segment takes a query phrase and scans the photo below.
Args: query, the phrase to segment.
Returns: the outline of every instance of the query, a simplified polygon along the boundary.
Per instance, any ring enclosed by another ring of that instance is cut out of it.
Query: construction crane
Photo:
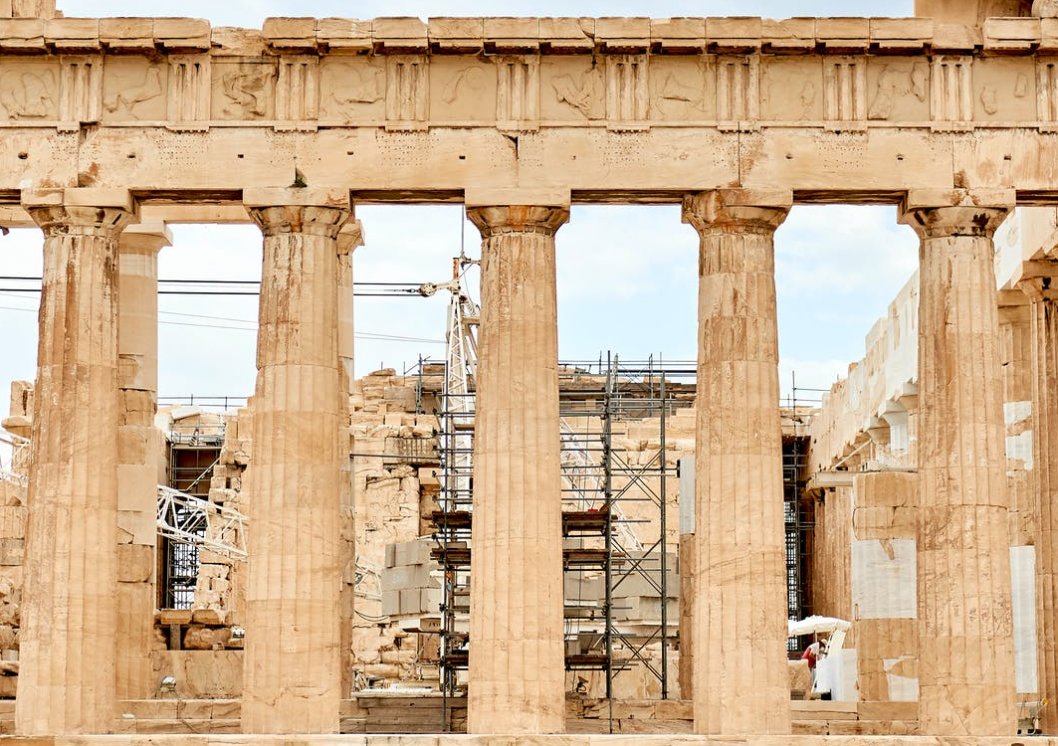
[[[450,439],[447,450],[452,456],[452,465],[446,478],[452,480],[447,491],[449,495],[469,495],[472,454],[472,437],[475,397],[471,384],[476,374],[477,352],[477,332],[480,321],[480,308],[470,297],[465,285],[466,270],[481,263],[462,255],[453,259],[452,279],[445,283],[423,285],[422,294],[426,298],[441,290],[449,290],[452,298],[448,308],[446,340],[446,371],[445,404],[453,425],[444,436]],[[599,469],[598,459],[583,437],[564,418],[560,420],[563,474],[567,494],[572,493],[579,509],[585,511],[597,510],[605,499],[603,479]],[[614,512],[614,526],[622,546],[627,550],[642,550],[643,546],[617,503],[610,507]],[[457,510],[452,504],[447,510]]]
[[[217,553],[234,562],[247,560],[246,539],[249,522],[246,516],[237,510],[159,484],[158,488],[157,521],[158,534],[172,541],[189,544]],[[377,582],[380,575],[380,566],[357,558],[355,564],[354,588],[361,588],[370,577]],[[381,600],[380,593],[362,590],[353,590],[358,597],[374,600]]]
[[[465,287],[465,276],[469,268],[480,263],[462,254],[452,260],[452,278],[449,282],[430,285],[424,296],[432,295],[439,290],[449,290],[451,297],[447,312],[446,345],[446,377],[444,389],[444,407],[449,417],[450,427],[446,427],[442,436],[448,440],[444,449],[452,456],[445,473],[446,493],[452,502],[457,502],[462,495],[465,502],[469,499],[472,462],[472,436],[476,398],[472,384],[476,374],[477,347],[476,332],[480,318],[480,308],[470,297]],[[456,504],[443,506],[449,511],[460,509]]]
[[[159,534],[173,541],[194,545],[222,555],[232,560],[245,560],[247,556],[245,541],[248,521],[243,514],[229,507],[164,486],[159,485],[157,499],[157,526]]]
[[[4,435],[0,435],[0,442],[8,446],[12,449],[11,463],[14,464],[14,454],[29,445],[29,440],[13,433],[9,433]],[[24,487],[27,485],[27,478],[23,475],[14,472],[4,468],[2,460],[0,460],[0,480],[4,481],[13,482]]]

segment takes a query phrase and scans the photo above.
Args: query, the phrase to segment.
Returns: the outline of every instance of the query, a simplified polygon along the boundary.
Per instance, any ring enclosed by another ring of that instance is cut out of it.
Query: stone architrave
[[[16,730],[23,735],[106,733],[113,729],[116,714],[114,649],[117,644],[117,481],[119,410],[118,383],[118,235],[135,216],[136,207],[128,190],[92,189],[24,191],[22,203],[44,233],[44,268],[32,437],[34,453],[30,472],[22,613],[19,695],[16,705]]]
[[[338,339],[339,232],[352,215],[347,193],[302,189],[246,190],[243,201],[264,235],[257,361],[258,374],[253,403],[253,457],[247,473],[250,486],[246,641],[241,725],[245,733],[338,733],[342,689],[341,612],[342,552],[340,534],[342,460],[348,460],[347,406]]]
[[[999,346],[998,300],[993,263],[993,235],[1015,201],[1012,192],[908,192],[900,218],[920,235],[919,386],[918,464],[920,496],[917,537],[920,731],[927,736],[1010,735],[1015,731],[1014,676],[1005,438]]]
[[[467,196],[468,218],[482,231],[482,307],[478,354],[474,454],[474,469],[468,723],[469,733],[546,734],[565,730],[559,388],[558,383],[555,233],[568,217],[568,192],[560,197],[538,198],[534,195]]]
[[[693,698],[696,734],[787,734],[791,730],[787,663],[786,596],[776,304],[774,268],[774,232],[786,217],[792,203],[791,193],[724,190],[687,195],[682,215],[700,234],[695,538],[696,553],[693,610]]]
[[[157,692],[157,682],[153,680],[149,654],[155,640],[154,613],[157,605],[156,584],[157,491],[163,435],[154,425],[157,403],[158,359],[158,252],[173,241],[170,229],[158,220],[128,226],[119,239],[118,353],[119,357],[119,448],[117,472],[118,494],[118,601],[117,696],[121,699],[147,699]]]
[[[1051,289],[1053,278],[1048,277],[1020,283],[1020,287],[1030,299],[1032,378],[1033,485],[1035,518],[1037,650],[1039,695],[1053,703],[1058,696],[1058,543],[1058,434],[1055,427],[1058,422],[1058,290]],[[1053,707],[1045,707],[1041,713],[1040,726],[1044,733],[1054,733],[1058,728],[1058,711]],[[1054,263],[1055,276],[1058,276],[1058,263]]]

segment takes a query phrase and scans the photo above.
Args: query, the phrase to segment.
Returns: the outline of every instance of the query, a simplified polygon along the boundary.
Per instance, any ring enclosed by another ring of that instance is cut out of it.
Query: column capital
[[[355,219],[350,219],[340,230],[337,238],[338,246],[338,254],[343,255],[350,254],[365,243],[362,221]]]
[[[553,236],[561,226],[569,221],[569,208],[564,206],[524,205],[487,206],[467,207],[467,217],[480,231],[483,239],[488,239],[496,235],[512,233],[536,233],[549,236]]]
[[[23,206],[47,237],[59,235],[88,235],[95,234],[115,237],[138,216],[138,205],[128,190],[120,189],[72,188],[23,190],[21,200]]]
[[[997,229],[1015,205],[1016,195],[1013,190],[971,190],[965,189],[931,190],[908,190],[899,207],[899,221],[913,228],[922,239],[958,236],[991,238]]]
[[[690,224],[700,233],[707,231],[747,233],[772,233],[784,222],[793,203],[792,191],[783,190],[721,189],[700,192],[685,195],[682,208],[682,221]]]
[[[293,188],[263,188],[243,191],[244,205],[252,218],[266,236],[296,233],[303,233],[336,239],[342,227],[354,215],[348,190]]]
[[[1025,297],[1027,302],[1033,302],[1054,301],[1058,300],[1058,282],[1055,282],[1055,277],[1046,276],[1020,280],[1015,284],[1016,292],[1020,291]]]
[[[162,248],[172,245],[172,231],[164,221],[152,219],[129,225],[122,233],[119,240],[119,253],[157,254]]]

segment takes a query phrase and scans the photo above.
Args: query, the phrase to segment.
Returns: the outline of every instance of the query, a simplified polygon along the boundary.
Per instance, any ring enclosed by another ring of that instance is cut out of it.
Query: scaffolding
[[[567,643],[599,633],[602,655],[567,661],[567,670],[598,667],[606,674],[606,696],[612,708],[614,677],[633,666],[641,666],[659,681],[662,700],[669,697],[668,655],[673,639],[668,605],[677,595],[668,591],[679,571],[669,549],[675,545],[668,535],[669,487],[676,475],[675,466],[669,466],[667,433],[673,411],[693,405],[693,363],[661,363],[660,359],[627,362],[610,353],[595,363],[564,364],[560,377],[560,405],[564,422],[577,417],[601,424],[600,431],[583,430],[580,442],[566,436],[564,454],[578,447],[588,454],[587,458],[564,459],[564,501],[576,509],[598,510],[604,518],[601,532],[603,604],[596,619],[567,601]],[[641,450],[629,450],[630,442],[647,434],[656,422],[656,439]],[[648,601],[649,610],[629,606],[639,596],[657,597],[656,618]],[[658,645],[661,660],[653,660],[646,652],[651,645]],[[573,568],[567,563],[566,570],[592,573],[593,567]],[[632,427],[641,429],[636,439],[632,437]],[[577,515],[565,506],[566,515]]]
[[[223,426],[218,432],[186,431],[175,428],[168,436],[168,452],[167,487],[174,492],[189,496],[192,500],[173,500],[164,516],[166,523],[186,529],[180,537],[168,536],[163,532],[160,538],[161,557],[160,608],[192,608],[199,569],[199,550],[205,540],[207,522],[201,519],[200,501],[207,502],[213,469],[218,462],[224,438]],[[186,533],[199,538],[193,541]]]
[[[788,435],[783,437],[782,449],[784,513],[785,551],[787,586],[788,620],[798,621],[813,614],[810,592],[811,553],[814,522],[813,501],[806,496],[808,436]],[[807,643],[802,638],[790,638],[787,645],[788,653],[795,658],[799,655]],[[798,416],[795,408],[792,416]]]
[[[666,427],[673,410],[693,405],[693,384],[674,384],[672,380],[694,376],[694,364],[663,365],[653,359],[627,364],[611,354],[597,361],[560,364],[563,563],[566,579],[565,630],[567,671],[601,671],[605,675],[606,697],[612,701],[614,677],[634,666],[642,666],[659,681],[662,699],[669,696],[668,652],[673,639],[669,609],[671,581],[676,575],[675,558],[670,556],[666,497],[676,469],[667,462]],[[474,416],[474,375],[463,377],[448,369],[445,390],[440,392],[441,494],[432,518],[435,526],[433,557],[441,567],[443,577],[440,634],[440,683],[446,702],[459,691],[459,672],[468,666],[467,631],[471,543]],[[629,597],[625,593],[633,584],[658,598],[657,618],[644,623],[627,604]],[[652,426],[657,421],[656,442],[653,448],[629,454],[619,428]],[[595,580],[602,592],[584,597],[581,591]],[[660,662],[648,656],[650,646],[660,647]],[[450,332],[467,329],[450,321]]]

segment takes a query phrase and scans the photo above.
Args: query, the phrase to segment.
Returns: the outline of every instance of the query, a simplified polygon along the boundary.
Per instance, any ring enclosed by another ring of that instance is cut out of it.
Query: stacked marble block
[[[26,488],[22,482],[0,477],[0,699],[15,697],[19,655],[19,631],[23,576],[22,568],[27,510],[25,506]]]
[[[415,545],[428,530],[427,518],[436,505],[438,460],[437,442],[438,422],[436,416],[416,413],[420,406],[420,388],[439,391],[444,371],[426,366],[423,376],[400,376],[392,369],[382,369],[354,381],[350,395],[350,419],[354,516],[349,534],[354,537],[358,566],[349,570],[346,575],[359,575],[351,641],[354,688],[402,683],[420,685],[436,679],[437,636],[406,631],[410,619],[426,611],[436,618],[440,600],[440,583],[430,586],[415,565],[425,565],[429,558],[429,541],[397,557],[393,545]],[[401,578],[386,579],[396,567],[397,574],[414,577],[415,587],[400,587]],[[401,604],[410,611],[402,615]],[[421,409],[432,411],[432,404]]]
[[[438,616],[441,600],[441,585],[438,566],[430,558],[432,544],[428,537],[409,542],[387,545],[386,550],[386,563],[381,575],[382,614],[391,617],[420,618],[424,616]]]
[[[25,477],[28,473],[30,448],[24,447],[13,449],[8,477],[0,475],[0,698],[14,698],[16,690],[19,654],[20,610],[22,596],[23,572],[22,568],[27,514]],[[14,381],[11,385],[9,417],[2,421],[3,428],[15,436],[28,438],[32,424],[33,384],[25,381]]]

